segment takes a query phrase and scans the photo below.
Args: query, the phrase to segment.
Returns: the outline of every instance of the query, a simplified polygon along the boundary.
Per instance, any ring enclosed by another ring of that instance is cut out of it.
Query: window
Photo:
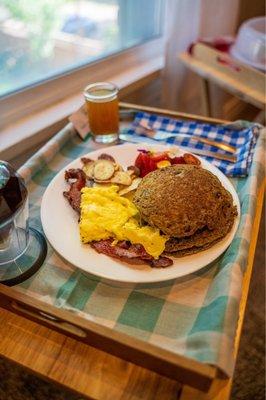
[[[0,90],[0,98],[6,96],[63,75],[96,61],[159,37],[162,33],[163,0],[22,0],[0,0],[0,67],[1,71]]]

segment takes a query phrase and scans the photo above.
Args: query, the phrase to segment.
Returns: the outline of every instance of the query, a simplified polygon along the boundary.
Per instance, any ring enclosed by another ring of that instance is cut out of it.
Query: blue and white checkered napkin
[[[209,161],[220,169],[224,173],[228,176],[236,177],[237,176],[247,176],[249,172],[252,161],[255,146],[259,133],[258,125],[249,123],[247,128],[244,124],[242,129],[239,129],[239,121],[234,129],[234,124],[226,125],[214,125],[188,121],[188,122],[178,120],[147,113],[140,112],[136,114],[134,121],[127,132],[129,135],[143,137],[143,142],[148,141],[143,129],[139,124],[144,122],[149,124],[153,129],[157,130],[166,131],[167,133],[176,134],[176,137],[167,138],[164,143],[178,145],[185,147],[201,149],[209,151],[222,153],[226,154],[226,152],[211,146],[189,139],[191,138],[178,137],[178,133],[182,133],[188,135],[199,136],[232,145],[237,148],[236,156],[238,161],[234,163],[219,160],[209,157],[204,157]]]

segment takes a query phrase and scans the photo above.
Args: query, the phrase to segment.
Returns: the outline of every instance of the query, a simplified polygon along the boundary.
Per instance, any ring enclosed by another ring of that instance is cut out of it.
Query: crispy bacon
[[[157,259],[155,259],[151,260],[150,265],[151,267],[156,268],[165,268],[169,266],[173,265],[173,260],[169,258],[164,256],[161,256]]]
[[[124,242],[119,242],[115,245],[112,245],[114,239],[108,239],[102,240],[96,242],[92,242],[91,245],[94,249],[100,253],[103,253],[110,256],[117,258],[124,258],[129,259],[138,257],[142,259],[147,259],[149,260],[153,258],[147,253],[142,245],[135,244],[131,244],[127,242],[123,241]]]
[[[120,259],[120,260],[125,262],[137,264],[148,263],[152,267],[156,268],[169,266],[173,264],[172,260],[166,257],[160,257],[156,260],[151,256],[149,255],[141,244],[130,244],[129,242],[125,241],[118,242],[116,245],[112,245],[113,239],[107,239],[105,240],[101,240],[96,242],[92,242],[91,245],[98,253],[102,253],[109,256]]]
[[[69,180],[75,179],[75,181],[71,183],[70,184],[70,188],[68,191],[64,191],[63,194],[68,200],[72,208],[79,213],[80,213],[81,190],[86,184],[86,176],[82,169],[70,169],[66,171],[65,172],[65,179],[68,183]]]

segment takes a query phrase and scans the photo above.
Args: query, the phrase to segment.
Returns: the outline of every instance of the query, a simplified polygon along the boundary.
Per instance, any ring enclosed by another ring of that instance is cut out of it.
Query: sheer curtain
[[[199,83],[199,79],[182,64],[178,59],[178,54],[186,50],[191,42],[195,41],[199,38],[210,37],[214,37],[222,35],[234,35],[237,24],[240,0],[167,0],[166,19],[167,38],[166,49],[166,59],[165,68],[163,74],[163,107],[195,113],[200,112]],[[218,88],[211,88],[212,99],[215,99],[213,106],[214,114],[219,115],[219,108],[226,95],[222,94]]]

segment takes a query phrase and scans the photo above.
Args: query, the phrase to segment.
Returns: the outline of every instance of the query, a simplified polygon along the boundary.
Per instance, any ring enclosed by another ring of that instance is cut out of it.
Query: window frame
[[[142,64],[146,64],[149,60],[163,56],[165,47],[165,36],[163,32],[161,36],[147,41],[141,44],[105,57],[64,73],[60,75],[8,95],[0,99],[0,108],[1,112],[0,129],[20,119],[42,110],[61,101],[67,97],[82,91],[85,86],[92,82],[106,80],[115,75],[120,74]]]

